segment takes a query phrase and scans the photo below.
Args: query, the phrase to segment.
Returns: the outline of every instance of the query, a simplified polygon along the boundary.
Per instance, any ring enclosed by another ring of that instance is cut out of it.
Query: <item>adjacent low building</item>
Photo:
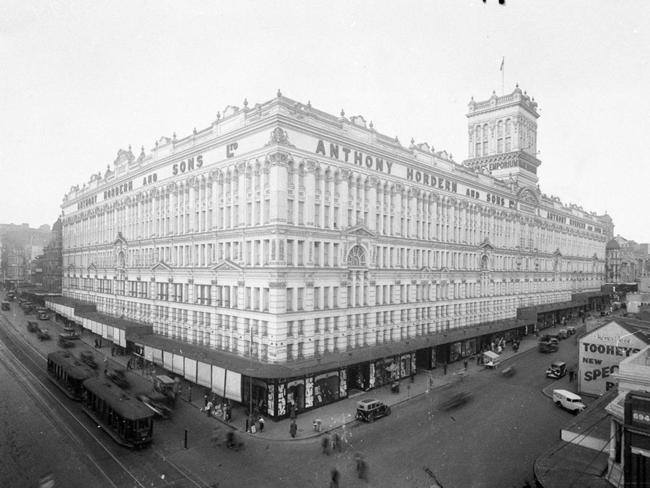
[[[537,103],[518,88],[507,95],[469,104],[468,120],[470,159],[461,164],[425,143],[403,146],[398,139],[381,134],[361,116],[334,116],[281,95],[256,106],[229,107],[209,126],[182,138],[160,138],[151,152],[120,150],[112,166],[67,192],[62,206],[63,300],[49,302],[60,315],[227,398],[255,405],[274,419],[348,396],[349,391],[369,389],[468,356],[534,330],[541,314],[558,317],[595,308],[602,298],[600,290],[605,274],[605,244],[613,235],[612,220],[542,193],[537,185]]]
[[[650,346],[645,348],[621,362],[620,367],[615,375],[618,381],[618,397],[608,405],[606,409],[611,415],[610,443],[607,478],[615,488],[639,487],[648,486],[650,478]]]

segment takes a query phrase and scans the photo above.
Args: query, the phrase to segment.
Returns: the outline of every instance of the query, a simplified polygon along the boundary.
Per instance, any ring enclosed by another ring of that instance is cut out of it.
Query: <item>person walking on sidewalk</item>
[[[290,430],[290,434],[292,438],[295,438],[296,436],[297,430],[297,426],[295,420],[293,420],[291,421]]]
[[[445,376],[447,373],[447,363],[445,362],[443,366],[443,372]]]
[[[258,420],[259,425],[259,429],[260,433],[262,433],[264,429],[265,422],[262,416],[260,416]]]
[[[464,361],[464,369],[467,370],[468,368],[468,361],[467,357]]]

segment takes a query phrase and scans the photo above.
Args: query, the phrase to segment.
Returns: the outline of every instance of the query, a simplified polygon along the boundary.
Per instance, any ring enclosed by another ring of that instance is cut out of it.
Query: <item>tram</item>
[[[84,392],[83,381],[96,375],[94,371],[80,361],[67,351],[57,351],[48,354],[47,359],[47,368],[49,377],[67,396],[76,401],[81,401]]]
[[[103,428],[117,443],[129,448],[136,449],[143,447],[151,443],[153,434],[153,414],[147,407],[106,378],[96,377],[87,379],[83,383],[84,393],[82,401],[82,410]]]

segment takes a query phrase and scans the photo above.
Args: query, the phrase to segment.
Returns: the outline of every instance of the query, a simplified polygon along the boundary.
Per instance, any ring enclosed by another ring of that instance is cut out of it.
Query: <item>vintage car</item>
[[[576,327],[574,326],[569,326],[565,329],[567,329],[567,333],[570,335],[572,335],[576,334]]]
[[[74,341],[67,338],[65,336],[59,335],[58,341],[58,345],[63,348],[70,348],[75,346],[75,342]]]
[[[551,364],[549,368],[547,368],[546,373],[546,377],[555,379],[559,379],[566,375],[567,371],[567,366],[565,362],[557,361]]]
[[[41,341],[44,340],[48,340],[51,338],[49,332],[50,331],[46,328],[40,328],[40,326],[37,330],[37,336]]]
[[[81,361],[92,368],[93,369],[97,369],[98,365],[92,352],[88,351],[82,351],[79,356]]]
[[[464,391],[453,393],[447,396],[439,403],[438,408],[443,411],[452,409],[460,406],[468,402],[471,398],[471,393]]]
[[[27,324],[27,330],[32,333],[36,333],[39,330],[38,323],[34,321],[28,321]]]
[[[71,326],[65,325],[60,335],[60,336],[65,338],[69,340],[73,340],[80,339],[80,335],[79,334],[73,326]]]
[[[385,416],[390,415],[391,411],[390,407],[379,400],[373,399],[365,399],[357,402],[356,419],[367,422],[372,422],[378,418]]]

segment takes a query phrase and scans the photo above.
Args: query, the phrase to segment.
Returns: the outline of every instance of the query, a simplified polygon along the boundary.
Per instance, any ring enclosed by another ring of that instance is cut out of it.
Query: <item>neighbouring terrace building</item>
[[[605,269],[605,245],[613,235],[613,221],[541,193],[537,184],[536,131],[537,103],[517,87],[511,94],[481,102],[470,101],[468,117],[470,159],[461,164],[425,143],[405,145],[380,133],[361,116],[334,116],[279,94],[267,103],[228,108],[208,127],[182,138],[162,137],[150,152],[120,150],[112,166],[67,192],[62,205],[63,251],[63,298],[48,303],[63,319],[72,321],[227,398],[257,405],[272,418],[287,416],[291,405],[303,410],[345,397],[351,389],[368,389],[472,354],[512,336],[530,333],[537,325],[536,308],[550,315],[585,310],[599,304]],[[522,307],[534,313],[517,317]]]

